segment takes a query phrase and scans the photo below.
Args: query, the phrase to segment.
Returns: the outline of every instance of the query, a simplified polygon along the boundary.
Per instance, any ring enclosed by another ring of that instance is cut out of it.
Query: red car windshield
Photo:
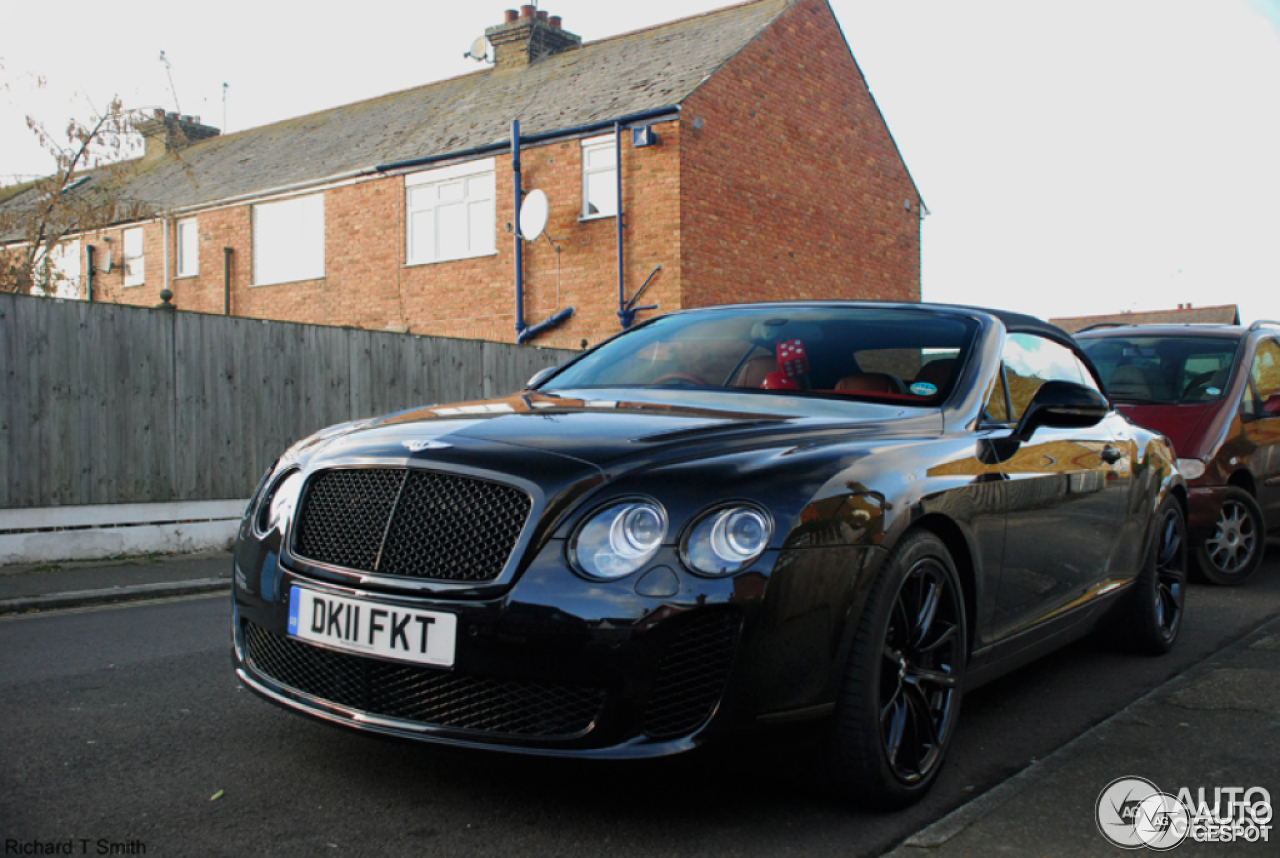
[[[1108,393],[1114,402],[1136,404],[1201,404],[1220,400],[1226,391],[1240,339],[1192,336],[1079,337],[1080,344],[1098,369]]]

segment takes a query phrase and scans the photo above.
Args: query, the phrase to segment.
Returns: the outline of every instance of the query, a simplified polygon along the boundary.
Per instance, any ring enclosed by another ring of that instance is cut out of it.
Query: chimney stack
[[[505,10],[504,23],[486,29],[485,34],[493,48],[495,70],[522,69],[542,58],[581,46],[581,37],[562,29],[561,16],[553,16],[530,5],[524,5],[518,10]]]
[[[149,159],[181,150],[187,146],[221,134],[219,129],[201,124],[200,117],[167,113],[161,109],[155,109],[153,117],[138,124],[138,129],[145,139],[145,158]]]

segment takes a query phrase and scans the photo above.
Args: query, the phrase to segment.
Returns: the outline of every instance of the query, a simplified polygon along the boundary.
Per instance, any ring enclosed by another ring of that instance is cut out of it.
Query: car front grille
[[[250,667],[257,673],[293,690],[360,712],[435,726],[494,734],[566,739],[587,733],[596,721],[605,703],[605,691],[597,687],[525,680],[509,680],[462,675],[448,671],[340,653],[274,634],[247,620],[243,623]]]
[[[691,732],[710,717],[723,694],[741,624],[739,616],[723,611],[690,615],[687,619],[679,620],[682,624],[660,663],[657,678],[651,691],[643,722],[644,733],[655,738],[676,736]]]
[[[296,551],[304,559],[357,571],[421,579],[456,581],[491,581],[500,575],[517,543],[531,509],[531,499],[524,491],[512,486],[469,477],[419,469],[353,468],[324,471],[314,477],[305,494],[297,521]]]

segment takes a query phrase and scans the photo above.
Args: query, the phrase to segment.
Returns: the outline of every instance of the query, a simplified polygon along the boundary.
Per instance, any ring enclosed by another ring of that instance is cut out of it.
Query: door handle
[[[1100,454],[1100,458],[1108,464],[1114,464],[1124,457],[1123,451],[1108,444],[1103,449]]]

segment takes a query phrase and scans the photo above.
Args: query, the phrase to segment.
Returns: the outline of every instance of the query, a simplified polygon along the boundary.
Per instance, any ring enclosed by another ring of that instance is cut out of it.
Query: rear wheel
[[[1262,511],[1254,498],[1245,490],[1232,486],[1226,492],[1211,534],[1196,547],[1196,558],[1199,575],[1211,583],[1228,586],[1240,585],[1251,576],[1259,566],[1265,552],[1265,529]]]
[[[853,640],[827,757],[837,787],[863,805],[880,809],[895,809],[914,803],[928,791],[942,766],[956,726],[962,696],[967,650],[966,620],[963,595],[955,566],[945,545],[929,531],[918,531],[908,535],[893,553],[872,588]]]
[[[1115,618],[1114,630],[1121,644],[1133,651],[1156,655],[1168,652],[1178,636],[1182,623],[1188,568],[1188,551],[1185,520],[1181,506],[1175,497],[1167,497],[1161,504],[1153,521],[1154,530],[1142,568],[1127,598],[1124,610]]]

